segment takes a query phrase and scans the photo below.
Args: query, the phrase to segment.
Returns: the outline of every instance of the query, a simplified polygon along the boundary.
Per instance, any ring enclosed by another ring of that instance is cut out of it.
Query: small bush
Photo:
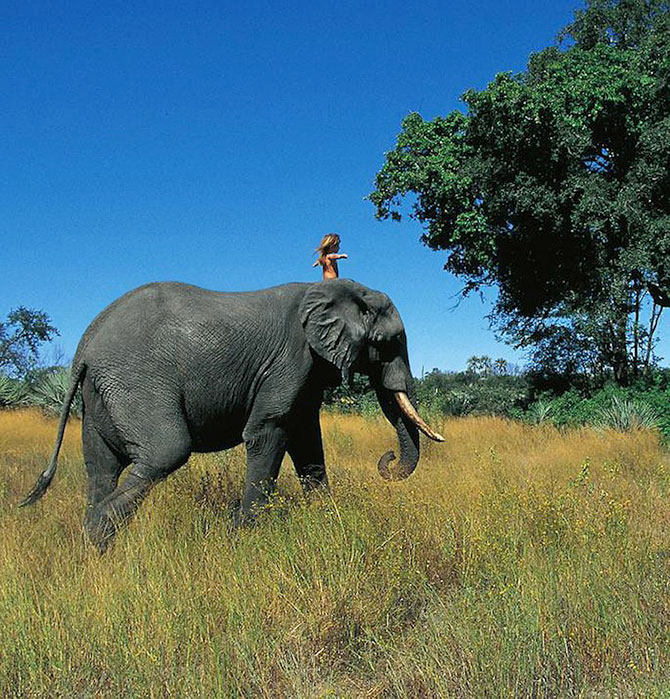
[[[25,406],[28,402],[29,389],[24,382],[0,374],[0,408],[15,408]]]
[[[594,423],[597,427],[615,429],[621,431],[631,431],[641,429],[653,429],[659,426],[659,415],[649,404],[642,401],[628,398],[624,396],[614,395],[609,406],[600,410],[595,416]]]
[[[32,386],[30,401],[32,405],[40,408],[49,414],[55,415],[59,414],[66,396],[70,383],[70,371],[64,367],[59,367],[53,370],[42,373]],[[81,394],[77,393],[70,410],[71,414],[79,416],[82,411]]]
[[[533,424],[540,424],[551,421],[554,413],[553,401],[546,399],[540,399],[529,407],[526,415],[526,419]]]

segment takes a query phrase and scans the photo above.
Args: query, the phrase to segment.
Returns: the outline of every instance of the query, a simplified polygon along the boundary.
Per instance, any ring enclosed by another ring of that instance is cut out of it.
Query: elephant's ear
[[[308,343],[317,354],[337,366],[341,371],[345,381],[349,379],[352,366],[366,342],[368,325],[368,310],[361,292],[365,289],[351,280],[333,279],[313,284],[306,293],[300,305],[300,319],[305,331]]]

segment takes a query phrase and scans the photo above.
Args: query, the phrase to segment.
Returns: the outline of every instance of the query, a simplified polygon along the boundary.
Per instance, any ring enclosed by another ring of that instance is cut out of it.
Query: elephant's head
[[[344,380],[348,380],[354,369],[369,375],[384,413],[396,430],[400,447],[400,461],[390,469],[389,463],[396,458],[392,450],[387,452],[379,459],[378,468],[381,476],[389,481],[407,478],[415,470],[419,457],[419,430],[435,441],[444,441],[442,436],[435,432],[421,419],[416,410],[413,383],[409,365],[405,331],[397,309],[386,295],[345,279],[333,279],[313,284],[306,293],[300,307],[300,316],[308,342],[315,353],[341,370]]]

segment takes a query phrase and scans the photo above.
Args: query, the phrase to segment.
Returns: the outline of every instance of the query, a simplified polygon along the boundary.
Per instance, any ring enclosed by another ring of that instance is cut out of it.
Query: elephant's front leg
[[[328,481],[326,473],[322,439],[319,417],[318,406],[314,410],[302,415],[298,420],[291,431],[288,446],[288,451],[305,492],[308,493],[317,489],[328,489]]]
[[[270,422],[257,427],[245,429],[244,439],[247,452],[247,467],[245,489],[242,504],[242,513],[245,518],[253,517],[260,508],[267,504],[269,498],[273,491],[287,444],[287,437],[286,432],[282,426]]]

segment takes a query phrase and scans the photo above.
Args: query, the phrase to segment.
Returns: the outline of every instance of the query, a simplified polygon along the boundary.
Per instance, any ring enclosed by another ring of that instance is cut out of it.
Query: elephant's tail
[[[60,450],[68,417],[71,406],[78,387],[83,377],[85,370],[84,364],[80,363],[78,367],[72,373],[71,382],[61,410],[57,436],[56,440],[48,468],[40,475],[34,487],[24,500],[18,505],[21,507],[31,505],[38,501],[50,485],[57,468],[58,455]]]

